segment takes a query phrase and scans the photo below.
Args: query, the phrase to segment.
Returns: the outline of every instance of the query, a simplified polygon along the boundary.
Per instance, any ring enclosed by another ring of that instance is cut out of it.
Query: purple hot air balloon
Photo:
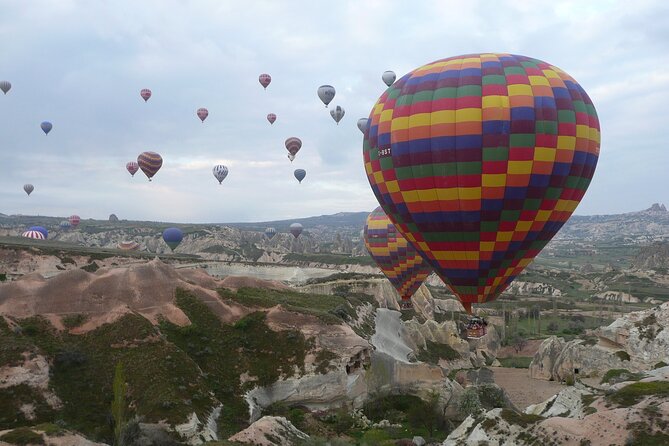
[[[302,141],[299,138],[295,137],[291,137],[285,140],[285,146],[288,151],[291,155],[295,156],[299,150],[300,150],[302,145]]]
[[[205,108],[199,108],[197,111],[197,115],[199,119],[203,122],[207,118],[209,113],[207,109]]]
[[[151,182],[152,177],[156,174],[161,167],[163,162],[162,157],[157,153],[148,151],[144,152],[138,156],[137,162],[140,168],[145,174],[148,178]]]
[[[137,162],[133,161],[126,163],[126,168],[129,173],[130,173],[133,178],[134,176],[134,174],[139,170],[139,166]]]
[[[265,90],[267,87],[271,82],[271,76],[268,74],[262,74],[260,75],[259,76],[259,81]]]
[[[271,125],[272,124],[276,121],[276,114],[272,113],[270,113],[267,115],[267,119]]]
[[[149,100],[149,99],[152,95],[152,93],[150,89],[145,88],[140,91],[140,95],[145,101],[145,102]]]
[[[51,131],[53,127],[52,123],[48,121],[45,121],[40,124],[40,127],[47,136],[50,131]]]

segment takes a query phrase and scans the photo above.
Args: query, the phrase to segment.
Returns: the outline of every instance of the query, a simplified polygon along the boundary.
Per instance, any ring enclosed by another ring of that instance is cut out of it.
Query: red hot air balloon
[[[271,125],[272,124],[276,121],[277,115],[273,113],[270,113],[267,115],[267,119]]]
[[[199,119],[203,122],[207,118],[209,113],[207,109],[205,108],[199,108],[197,111],[197,115]]]
[[[163,162],[162,157],[157,153],[148,151],[144,152],[138,156],[137,162],[140,168],[145,174],[151,182],[152,177],[156,174],[161,167]]]
[[[372,108],[363,147],[365,168],[372,190],[395,226],[414,246],[470,311],[471,304],[494,300],[532,260],[559,230],[576,208],[591,181],[598,159],[600,143],[600,126],[593,103],[580,85],[561,69],[539,60],[517,55],[488,53],[454,57],[430,63],[409,73],[391,85]]]
[[[77,215],[71,215],[68,219],[71,225],[71,227],[76,229],[80,222],[80,217]]]
[[[299,138],[295,137],[291,137],[285,140],[285,146],[288,151],[291,155],[295,156],[299,150],[300,150],[302,145],[302,141]]]
[[[142,89],[140,92],[140,96],[147,102],[152,95],[152,93],[150,89]]]
[[[271,76],[268,74],[261,74],[259,77],[259,81],[260,83],[263,87],[265,89],[268,87],[271,82]]]
[[[139,166],[137,162],[133,161],[126,163],[126,168],[129,173],[130,173],[133,178],[134,176],[134,174],[139,170]]]

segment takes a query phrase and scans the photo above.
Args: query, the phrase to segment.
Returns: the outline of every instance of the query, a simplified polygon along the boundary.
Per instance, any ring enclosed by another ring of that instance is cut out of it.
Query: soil
[[[514,368],[494,367],[493,369],[495,383],[505,390],[513,404],[521,411],[530,404],[536,404],[544,401],[564,389],[563,385],[556,382],[530,378],[527,369]]]

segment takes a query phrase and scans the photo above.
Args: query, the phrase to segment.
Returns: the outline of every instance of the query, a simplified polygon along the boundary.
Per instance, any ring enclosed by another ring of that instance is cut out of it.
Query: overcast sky
[[[601,154],[594,179],[576,214],[618,213],[644,209],[654,202],[669,202],[669,150],[665,144],[669,120],[669,1],[458,1],[236,1],[16,1],[0,0],[0,80],[9,80],[14,88],[0,102],[0,212],[65,216],[75,213],[84,218],[106,218],[112,211],[121,218],[181,222],[259,221],[374,209],[377,204],[363,171],[362,136],[356,126],[357,119],[366,116],[385,87],[380,78],[384,70],[394,70],[399,76],[436,59],[474,52],[508,52],[538,58],[562,68],[576,79],[592,97],[602,126]],[[150,184],[140,170],[132,179],[124,165],[146,149],[161,153],[165,164]],[[320,84],[331,84],[338,90],[332,105],[344,106],[346,115],[337,127],[315,93]],[[304,146],[291,165],[283,141],[291,135],[301,138]],[[210,170],[216,163],[229,166],[229,177],[219,187]],[[259,73],[271,73],[272,83],[265,92],[257,81]],[[307,178],[299,185],[293,176],[294,168],[306,168]],[[195,115],[197,108],[208,107],[210,115],[203,125]],[[53,122],[53,131],[46,137],[39,128],[44,119]],[[139,96],[141,88],[150,88],[154,94],[146,104]],[[29,198],[22,190],[23,183],[33,183],[36,189]],[[264,117],[272,111],[279,117],[272,127]]]

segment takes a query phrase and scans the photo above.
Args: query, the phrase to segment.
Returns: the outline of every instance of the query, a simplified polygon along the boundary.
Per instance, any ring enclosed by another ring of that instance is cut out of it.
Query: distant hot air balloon
[[[162,157],[158,153],[147,151],[139,155],[137,161],[138,165],[145,174],[150,182],[154,175],[158,172],[161,167],[163,162]]]
[[[335,108],[330,110],[330,114],[337,124],[337,125],[344,116],[345,115],[345,111],[341,106],[337,105]]]
[[[133,178],[134,176],[134,175],[139,169],[139,165],[137,162],[133,161],[126,163],[126,168],[129,173],[130,173]]]
[[[117,243],[117,247],[119,250],[128,251],[134,251],[139,249],[140,248],[140,244],[135,241],[122,241]]]
[[[396,80],[396,76],[394,72],[392,71],[385,71],[382,75],[382,79],[385,84],[390,87],[395,81]]]
[[[302,232],[303,230],[303,225],[299,223],[296,222],[291,224],[289,229],[292,235],[297,239]]]
[[[35,187],[31,184],[24,184],[23,188],[25,192],[26,192],[28,196],[33,192],[34,188]]]
[[[176,249],[183,239],[183,233],[180,229],[176,228],[167,228],[163,233],[163,239],[173,252]]]
[[[368,127],[368,122],[369,122],[368,118],[360,118],[357,122],[357,126],[362,133],[364,134]]]
[[[268,74],[261,74],[259,77],[259,81],[260,83],[263,87],[265,89],[268,87],[271,82],[271,76]]]
[[[207,109],[205,108],[199,108],[196,113],[199,119],[203,122],[207,118],[209,113]]]
[[[77,215],[71,215],[68,219],[72,227],[76,229],[80,222],[80,217]]]
[[[275,228],[271,227],[269,227],[265,229],[265,234],[270,240],[276,235],[276,231]]]
[[[306,177],[306,171],[303,169],[297,169],[294,171],[294,175],[296,179],[297,179],[299,183]]]
[[[152,95],[152,93],[150,89],[145,89],[147,88],[140,90],[140,95],[145,101],[145,102],[149,100],[149,99]]]
[[[335,88],[330,85],[323,85],[318,88],[317,93],[322,102],[324,103],[327,109],[328,104],[332,101],[336,93]]]
[[[287,154],[289,160],[292,162],[294,161],[295,157],[295,155],[289,153],[288,156]]]
[[[276,121],[276,114],[272,113],[270,113],[267,115],[267,119],[271,125],[272,124]]]
[[[30,230],[22,233],[22,237],[24,237],[34,239],[42,240],[46,239],[46,238],[43,233],[42,233],[38,231]]]
[[[45,121],[40,124],[40,126],[41,128],[46,135],[52,130],[53,126],[51,122]]]
[[[219,182],[220,185],[227,176],[228,174],[228,169],[226,166],[222,165],[215,165],[213,169],[213,174],[215,177]]]
[[[302,142],[299,138],[295,137],[291,137],[285,140],[285,146],[288,151],[291,155],[295,156],[301,148],[302,144]]]
[[[377,207],[367,218],[363,234],[365,245],[370,254],[381,270],[398,292],[402,300],[401,308],[411,308],[411,297],[431,272],[431,268],[413,247],[396,229],[381,207]]]
[[[12,86],[10,82],[8,81],[0,81],[0,90],[2,90],[4,94],[8,94],[7,93],[11,88]]]
[[[59,225],[62,230],[66,230],[71,228],[71,223],[67,220],[62,220]]]
[[[46,239],[48,238],[48,230],[45,228],[41,226],[33,226],[28,228],[28,231],[37,231],[43,234],[45,240]]]
[[[112,213],[111,215],[110,213],[109,219],[108,217],[109,222],[118,222],[119,220],[119,219],[116,214]]]
[[[364,138],[363,153],[366,172],[374,194],[396,227],[413,245],[470,312],[472,303],[490,302],[499,296],[563,226],[582,198],[594,174],[600,147],[600,126],[594,105],[582,87],[563,70],[539,60],[517,55],[487,53],[453,57],[430,63],[403,76],[382,94],[370,113],[370,127]]]

